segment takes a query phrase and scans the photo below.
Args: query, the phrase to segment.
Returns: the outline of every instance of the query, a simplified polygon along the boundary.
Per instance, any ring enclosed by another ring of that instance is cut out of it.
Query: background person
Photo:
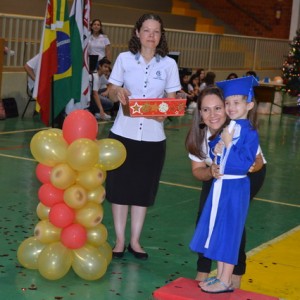
[[[207,72],[201,84],[200,83],[199,91],[201,91],[205,88],[211,86],[213,86],[215,84],[215,80],[216,76],[215,73],[210,71],[211,72]]]
[[[107,73],[111,64],[109,60],[103,57],[99,62],[98,66],[97,71],[92,74],[92,95],[90,104],[89,111],[94,114],[97,119],[104,120],[110,120],[111,116],[105,113],[112,110],[114,104],[108,97],[108,87],[110,84],[107,78]]]
[[[38,70],[38,66],[40,55],[41,54],[38,54],[36,55],[28,61],[26,63],[24,66],[24,68],[27,74],[27,84],[28,92],[32,94],[34,87],[35,80],[37,71]]]
[[[227,80],[234,79],[238,78],[238,75],[235,73],[232,73],[228,74],[228,75],[226,79]]]
[[[90,73],[94,72],[97,68],[97,65],[100,60],[105,57],[109,60],[112,61],[111,52],[110,41],[108,37],[104,34],[103,29],[102,23],[100,19],[95,19],[91,22],[90,26],[91,30],[91,34],[89,38],[87,51],[89,56],[89,69]]]

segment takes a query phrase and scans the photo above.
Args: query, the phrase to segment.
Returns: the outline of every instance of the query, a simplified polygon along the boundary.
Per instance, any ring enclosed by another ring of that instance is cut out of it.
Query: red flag
[[[55,8],[57,3],[56,4],[56,0],[48,0],[47,3],[46,13],[41,44],[40,51],[40,61],[38,71],[36,75],[35,85],[34,89],[33,96],[36,99],[39,106],[39,110],[41,115],[41,119],[44,124],[48,126],[49,124],[50,111],[51,97],[52,77],[57,71],[57,53],[56,32],[55,28],[56,18]]]

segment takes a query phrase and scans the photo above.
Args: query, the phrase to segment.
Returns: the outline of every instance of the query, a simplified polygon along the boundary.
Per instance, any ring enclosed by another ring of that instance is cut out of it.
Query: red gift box
[[[167,116],[180,116],[184,115],[185,111],[186,103],[186,99],[166,98],[149,98],[147,99],[130,99],[127,105],[123,105],[123,113],[128,116],[135,117],[141,117]]]

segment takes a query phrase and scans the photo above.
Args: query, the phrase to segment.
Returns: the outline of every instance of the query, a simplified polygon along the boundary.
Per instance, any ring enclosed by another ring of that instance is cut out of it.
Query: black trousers
[[[259,171],[252,173],[248,173],[250,181],[250,200],[252,200],[258,192],[262,186],[265,178],[266,172],[266,164]],[[233,275],[241,275],[245,274],[246,268],[246,255],[245,251],[246,241],[246,232],[245,228],[244,228],[239,251],[238,264],[234,266]],[[213,181],[213,179],[208,181],[204,181],[202,187],[202,191],[200,197],[198,213],[196,223],[197,224],[201,215]],[[204,255],[198,252],[197,268],[197,272],[210,273],[211,270],[212,260],[208,258],[203,256]]]

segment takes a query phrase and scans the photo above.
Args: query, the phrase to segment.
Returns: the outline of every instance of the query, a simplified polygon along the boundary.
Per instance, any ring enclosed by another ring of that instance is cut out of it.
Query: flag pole
[[[51,103],[50,105],[51,109],[50,108],[51,115],[51,119],[50,117],[51,123],[51,127],[54,128],[54,76],[52,76],[51,79]]]

